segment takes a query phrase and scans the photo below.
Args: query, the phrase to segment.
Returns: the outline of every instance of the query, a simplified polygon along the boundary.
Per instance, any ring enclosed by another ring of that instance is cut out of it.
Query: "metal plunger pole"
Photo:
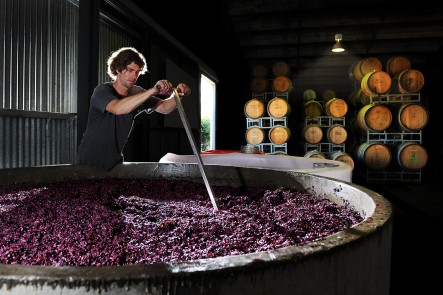
[[[207,178],[204,168],[203,162],[200,154],[197,149],[195,141],[192,133],[183,107],[178,92],[175,87],[173,90],[176,104],[178,110],[183,124],[185,128],[186,132],[194,154],[197,159],[197,162],[208,192],[211,202],[215,210],[218,211],[218,206],[211,186]]]

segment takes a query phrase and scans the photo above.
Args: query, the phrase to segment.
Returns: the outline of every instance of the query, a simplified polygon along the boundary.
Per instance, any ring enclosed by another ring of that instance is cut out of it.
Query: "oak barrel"
[[[303,100],[304,102],[311,101],[316,99],[316,92],[314,90],[310,89],[306,89],[303,93]]]
[[[244,107],[244,112],[247,117],[252,119],[256,119],[262,117],[265,113],[265,103],[261,100],[254,98],[246,102],[245,106]]]
[[[334,99],[336,96],[336,92],[334,90],[330,89],[327,89],[323,91],[322,95],[322,99],[324,102],[328,102],[330,100]]]
[[[326,133],[327,141],[334,144],[344,144],[347,139],[347,131],[342,125],[336,124],[333,125],[328,127],[326,131]]]
[[[302,130],[302,137],[307,143],[314,144],[320,143],[323,137],[323,132],[321,128],[318,124],[307,124]]]
[[[372,143],[366,142],[359,145],[356,149],[356,157],[359,163],[363,164],[370,170],[382,170],[386,168],[390,165],[392,159],[392,155],[390,150],[385,144],[381,143]]]
[[[245,136],[248,144],[257,145],[263,143],[265,139],[265,133],[263,129],[256,127],[252,127],[248,129],[247,130]]]
[[[362,89],[361,88],[351,93],[351,94],[349,98],[349,104],[355,108],[359,109],[360,108],[371,103],[371,96],[368,95],[364,93]]]
[[[391,110],[387,107],[383,105],[379,104],[370,104],[361,108],[357,114],[357,122],[359,129],[363,132],[369,131],[374,132],[382,132],[390,126],[392,122],[392,114]]]
[[[308,151],[304,155],[304,157],[309,158],[313,158],[326,159],[326,155],[325,154],[321,152],[316,149]]]
[[[392,80],[390,76],[386,72],[382,71],[376,71],[365,74],[365,75],[361,82],[361,88],[366,95],[370,96],[374,96],[387,93],[390,89],[392,84]]]
[[[270,141],[275,144],[283,144],[285,143],[290,139],[291,135],[290,128],[279,125],[276,125],[269,130],[268,136]]]
[[[280,118],[284,117],[289,116],[291,112],[291,108],[289,104],[286,99],[278,97],[275,97],[268,102],[267,107],[267,111],[270,116],[276,118]]]
[[[325,113],[329,116],[337,118],[341,118],[345,116],[348,110],[348,106],[345,100],[344,100],[340,98],[334,98],[332,99],[327,101],[324,108]]]
[[[408,131],[413,132],[421,130],[427,125],[429,119],[428,110],[424,106],[419,103],[407,103],[400,106],[397,111],[397,120],[399,128],[404,131]]]
[[[290,79],[288,77],[284,76],[276,76],[272,82],[272,87],[273,91],[279,93],[290,92],[292,89],[292,83]]]
[[[250,87],[251,91],[254,93],[260,93],[267,92],[269,89],[269,82],[267,78],[265,77],[255,77],[251,80]]]
[[[373,57],[367,57],[369,58],[364,58],[362,59],[354,65],[353,72],[353,77],[358,81],[362,81],[365,75],[374,71],[378,71],[382,70],[382,65],[381,61],[377,58]]]
[[[428,155],[427,151],[421,144],[414,142],[404,142],[397,146],[396,149],[397,163],[398,161],[399,166],[405,170],[412,171],[417,171],[423,169],[426,165],[428,161]]]
[[[254,65],[252,71],[252,77],[267,77],[268,73],[268,69],[266,65],[262,64],[256,64],[258,65]]]
[[[315,118],[321,116],[321,115],[323,111],[323,107],[320,102],[313,100],[303,103],[305,104],[303,106],[304,110],[304,114],[309,118]]]
[[[350,79],[354,81],[358,79],[355,77],[354,70],[356,66],[358,63],[358,61],[357,61],[353,63],[349,66],[348,71],[349,80]]]
[[[347,164],[352,167],[353,170],[354,168],[354,161],[353,159],[348,153],[340,151],[336,151],[334,152],[329,154],[328,157],[329,159],[342,162]]]
[[[394,56],[396,57],[391,57],[386,63],[385,71],[392,77],[394,77],[401,73],[402,71],[407,70],[411,68],[411,63],[409,59],[403,56]]]
[[[417,93],[421,90],[424,85],[424,78],[423,74],[419,71],[414,69],[410,69],[403,71],[398,75],[394,78],[393,87],[393,91],[399,93],[405,94],[412,93]]]
[[[275,77],[276,76],[289,76],[290,72],[290,68],[288,64],[286,62],[282,61],[278,61],[273,64],[272,71]]]

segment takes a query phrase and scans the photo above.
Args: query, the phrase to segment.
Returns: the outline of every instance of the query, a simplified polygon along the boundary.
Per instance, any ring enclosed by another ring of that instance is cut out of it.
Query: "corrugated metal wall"
[[[0,108],[0,168],[10,168],[74,163],[77,149],[77,96],[78,0],[0,0]],[[124,29],[115,25],[104,15],[100,21],[99,60],[98,79],[100,83],[109,81],[106,62],[110,53],[123,46],[131,46],[134,42]]]
[[[75,160],[76,142],[77,66],[78,1],[74,0],[0,0],[0,96],[0,168],[8,168],[71,163]]]
[[[134,46],[134,40],[122,28],[107,22],[105,18],[102,18],[100,24],[99,31],[100,29],[99,52],[99,70],[98,68],[99,75],[98,79],[99,83],[102,83],[110,81],[110,77],[107,73],[107,60],[111,53],[116,50],[122,47],[130,46]]]
[[[64,0],[16,0],[12,1],[0,0],[0,32],[1,36],[0,57],[0,67],[1,71],[0,88],[2,95],[1,107],[5,109],[24,110],[42,112],[76,113],[76,100],[71,97],[76,97],[77,85],[77,65],[78,7],[70,1]]]
[[[64,163],[70,163],[72,160],[72,147],[75,147],[76,129],[76,118],[75,114],[64,114],[33,112],[11,111],[4,113],[0,116],[0,134],[2,141],[0,148],[0,168],[26,167]]]
[[[75,163],[77,147],[77,115],[79,8],[79,0],[0,0],[0,169],[46,165],[71,164]],[[99,84],[110,80],[107,74],[107,59],[112,52],[123,46],[134,46],[146,41],[137,29],[120,23],[117,19],[102,12],[100,16],[99,65],[97,71]],[[161,129],[155,132],[147,131],[153,127],[142,126],[144,139],[148,146],[150,159],[159,157],[165,146]],[[165,75],[164,71],[160,71],[165,65],[165,52],[155,45],[150,57],[150,79],[155,80]],[[175,151],[179,149],[183,130],[177,131],[176,141],[167,143],[167,150]],[[153,116],[144,122],[156,128],[161,126],[159,117]],[[125,157],[132,154],[134,144],[130,138],[124,151]]]

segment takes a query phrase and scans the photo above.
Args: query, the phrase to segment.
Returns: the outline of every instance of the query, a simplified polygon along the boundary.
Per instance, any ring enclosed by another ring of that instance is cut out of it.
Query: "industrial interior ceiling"
[[[346,0],[325,1],[321,0],[216,0],[203,4],[186,2],[174,4],[171,10],[163,12],[160,4],[134,0],[139,5],[162,26],[216,71],[236,71],[236,63],[250,69],[259,63],[271,67],[276,61],[285,61],[291,68],[290,74],[296,90],[301,91],[308,88],[317,89],[334,87],[338,93],[348,93],[353,87],[349,74],[354,63],[363,58],[373,56],[378,58],[385,64],[390,57],[405,56],[411,61],[412,68],[428,73],[428,78],[440,69],[443,62],[443,6],[439,0],[424,1]],[[331,49],[334,43],[336,34],[342,34],[342,43],[346,50],[341,53],[333,53]]]

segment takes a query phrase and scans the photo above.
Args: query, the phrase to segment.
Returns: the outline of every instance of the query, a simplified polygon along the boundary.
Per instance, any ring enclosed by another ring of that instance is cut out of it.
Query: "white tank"
[[[214,165],[240,167],[257,168],[284,170],[299,172],[328,177],[339,180],[350,182],[352,181],[352,167],[342,162],[333,160],[316,158],[311,158],[283,155],[250,154],[234,152],[233,153],[207,154],[201,154],[202,161],[206,165]],[[179,155],[172,153],[168,153],[159,160],[160,163],[197,163],[194,155]]]

